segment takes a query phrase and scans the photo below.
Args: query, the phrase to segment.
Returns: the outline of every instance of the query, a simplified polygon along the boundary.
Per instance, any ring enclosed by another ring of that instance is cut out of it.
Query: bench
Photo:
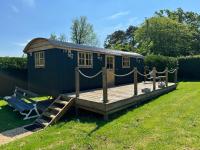
[[[33,97],[37,97],[38,95],[27,90],[22,89],[18,87],[16,87],[12,96],[8,96],[4,97],[4,100],[7,101],[9,106],[15,109],[14,110],[14,111],[18,111],[20,114],[25,116],[24,119],[25,120],[33,118],[40,116],[40,115],[37,108],[37,102],[31,99]],[[35,112],[35,115],[33,115],[31,114]]]

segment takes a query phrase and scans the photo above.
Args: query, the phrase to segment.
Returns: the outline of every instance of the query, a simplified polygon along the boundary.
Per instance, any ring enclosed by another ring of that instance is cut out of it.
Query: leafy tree
[[[58,38],[59,41],[66,42],[66,38],[65,34],[61,34]]]
[[[88,22],[86,17],[82,16],[79,18],[77,18],[72,21],[71,32],[71,41],[72,39],[73,43],[80,44],[85,44],[94,46],[98,45],[98,40],[96,34],[93,29],[93,26],[89,23]]]
[[[49,39],[63,42],[66,42],[66,38],[65,34],[60,34],[60,36],[58,36],[54,33],[51,34]]]
[[[193,54],[199,54],[200,52],[200,20],[200,15],[197,13],[190,11],[183,11],[183,9],[179,8],[177,10],[173,11],[166,9],[155,12],[155,15],[159,17],[167,17],[173,20],[175,20],[180,23],[187,25],[190,29],[193,34],[193,38],[192,45],[191,45],[193,50]]]
[[[137,31],[136,30],[135,37],[136,39],[139,44],[138,48],[138,52],[139,52],[145,55],[148,54],[157,54],[167,56],[183,56],[192,54],[193,52],[192,46],[194,37],[194,31],[191,31],[189,27],[186,25],[173,20],[166,17],[153,17],[151,18],[146,20]]]
[[[107,48],[116,49],[122,45],[124,43],[125,39],[125,32],[121,30],[117,30],[119,31],[116,31],[113,33],[107,36],[107,37],[104,43],[104,47]]]
[[[125,31],[120,30],[116,31],[113,33],[107,36],[107,37],[104,43],[104,47],[106,48],[117,49],[127,51],[134,51],[135,49],[135,47],[134,47],[136,43],[135,42],[134,34],[137,29],[137,27],[133,26],[129,26],[127,30]]]
[[[197,28],[196,29],[200,28],[200,15],[197,13],[189,11],[184,12],[183,9],[179,8],[177,10],[173,11],[171,11],[167,9],[162,10],[155,12],[155,15],[161,17],[167,17],[173,20],[175,20],[179,22],[179,23],[183,23],[189,25],[193,28]]]
[[[55,33],[51,33],[50,38],[48,39],[54,40],[58,40],[57,35]]]

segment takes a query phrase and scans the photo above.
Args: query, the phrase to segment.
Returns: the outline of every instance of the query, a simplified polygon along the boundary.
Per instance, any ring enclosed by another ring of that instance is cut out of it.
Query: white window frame
[[[93,66],[93,53],[87,52],[78,52],[78,60],[77,58],[78,63],[78,67],[83,68],[92,68]],[[82,59],[83,64],[80,64],[80,60]]]
[[[41,52],[35,52],[34,57],[35,64],[35,68],[44,68],[45,66],[45,55],[44,51],[39,51]]]
[[[130,57],[126,56],[123,56],[122,59],[122,68],[130,68]]]

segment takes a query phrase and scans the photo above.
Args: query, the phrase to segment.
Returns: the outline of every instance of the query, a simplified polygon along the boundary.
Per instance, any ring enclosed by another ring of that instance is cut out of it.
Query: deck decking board
[[[153,91],[153,83],[151,82],[147,82],[145,83],[138,83],[138,95],[134,96],[134,84],[123,85],[119,86],[113,87],[108,88],[108,102],[106,103],[103,102],[103,90],[101,89],[96,89],[85,91],[80,91],[79,96],[76,100],[75,104],[77,108],[81,108],[84,109],[98,113],[105,115],[110,114],[119,110],[121,110],[135,104],[136,102],[140,101],[144,101],[171,91],[175,89],[176,89],[177,84],[173,83],[168,83],[168,87],[166,87],[162,89],[158,88],[158,83],[156,83],[156,89],[157,90]],[[151,92],[146,94],[142,93],[141,89],[145,89],[143,88],[150,88]],[[64,96],[71,97],[76,97],[75,93],[66,93],[68,94],[64,94]]]

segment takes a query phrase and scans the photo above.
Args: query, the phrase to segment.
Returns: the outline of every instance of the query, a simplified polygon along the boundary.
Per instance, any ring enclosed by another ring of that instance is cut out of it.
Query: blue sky
[[[156,10],[165,9],[165,8],[173,10],[179,7],[183,8],[185,10],[194,11],[198,13],[200,12],[199,1],[195,0],[191,1],[187,0],[56,0],[1,0],[0,5],[0,56],[22,56],[23,52],[22,52],[27,42],[36,37],[48,37],[52,33],[60,34],[62,33],[66,34],[68,40],[70,40],[70,28],[72,19],[76,17],[83,16],[87,16],[90,23],[92,23],[100,41],[101,46],[103,46],[103,42],[107,35],[118,29],[126,29],[130,25],[139,25],[144,21],[145,17],[149,17],[153,15]]]

